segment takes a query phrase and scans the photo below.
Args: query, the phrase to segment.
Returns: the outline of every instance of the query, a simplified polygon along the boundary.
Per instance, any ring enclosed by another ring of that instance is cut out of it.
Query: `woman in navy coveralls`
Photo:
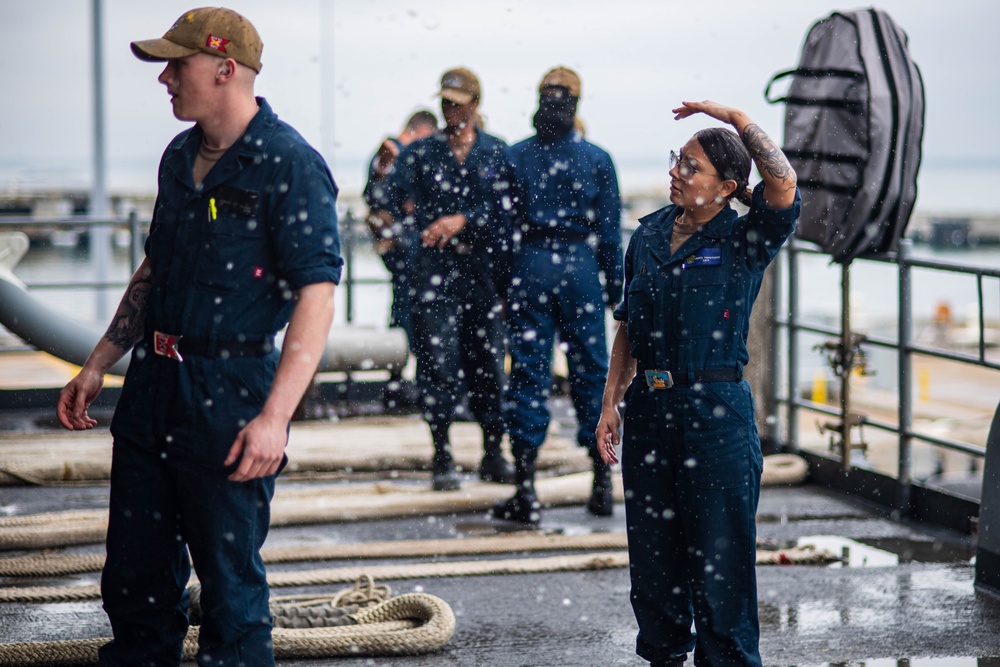
[[[596,434],[601,455],[607,463],[617,462],[618,427],[623,426],[622,466],[629,547],[632,605],[638,624],[637,653],[655,666],[679,666],[693,649],[695,666],[760,665],[755,567],[755,520],[762,460],[749,385],[743,379],[750,314],[765,269],[794,228],[800,205],[795,173],[776,144],[740,110],[711,102],[685,102],[674,111],[676,120],[701,112],[733,127],[700,130],[671,159],[670,206],[642,218],[625,254],[625,298],[613,315],[621,322],[613,345],[601,419]],[[752,158],[763,179],[752,192],[747,188]],[[741,217],[728,202],[735,197],[751,208]],[[617,408],[625,398],[624,424]]]

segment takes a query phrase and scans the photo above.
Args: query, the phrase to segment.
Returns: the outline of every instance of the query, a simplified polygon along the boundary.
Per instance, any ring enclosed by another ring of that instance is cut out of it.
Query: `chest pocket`
[[[658,329],[654,310],[655,298],[655,285],[649,274],[644,272],[634,274],[628,285],[627,293],[628,309],[627,331],[631,354],[633,358],[650,363],[653,359],[653,340],[655,333]]]
[[[251,282],[273,275],[272,254],[268,245],[265,225],[259,216],[259,197],[257,193],[231,188],[222,188],[209,201],[207,219],[201,239],[202,244],[195,281],[200,285],[216,291],[234,292]]]
[[[720,340],[732,326],[733,307],[728,301],[729,284],[731,279],[730,263],[725,255],[720,253],[715,260],[701,260],[694,258],[686,262],[680,276],[681,309],[678,318],[677,336],[683,339],[712,337]]]

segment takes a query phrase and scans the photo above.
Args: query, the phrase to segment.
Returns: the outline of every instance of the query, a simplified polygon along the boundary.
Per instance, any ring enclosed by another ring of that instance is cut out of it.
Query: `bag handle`
[[[798,76],[817,79],[826,78],[845,78],[860,81],[864,78],[862,73],[852,70],[831,68],[823,69],[797,68],[777,73],[771,78],[766,87],[764,93],[765,100],[770,104],[775,104],[787,101],[789,99],[788,94],[771,100],[771,91],[772,85],[782,79],[792,76]]]

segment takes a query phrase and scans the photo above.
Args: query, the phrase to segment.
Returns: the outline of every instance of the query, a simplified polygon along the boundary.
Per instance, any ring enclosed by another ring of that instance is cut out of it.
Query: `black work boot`
[[[435,450],[432,462],[432,490],[437,491],[451,491],[460,489],[460,480],[454,465],[450,443],[448,439],[448,425],[442,426],[433,425],[431,431]]]
[[[516,493],[512,498],[496,503],[493,508],[493,514],[495,518],[518,522],[531,525],[538,525],[541,520],[541,505],[537,497],[534,484],[535,468],[535,461],[537,454],[537,449],[533,447],[528,447],[516,452],[515,457],[516,468],[515,473]]]
[[[586,508],[591,514],[601,517],[612,516],[614,503],[612,492],[611,469],[610,465],[604,463],[600,456],[595,450],[591,450],[590,454],[593,460],[593,481],[591,495]]]
[[[516,478],[514,466],[503,457],[501,447],[502,433],[495,433],[487,434],[484,429],[484,455],[480,464],[479,475],[480,479],[484,481],[505,484],[513,484]]]

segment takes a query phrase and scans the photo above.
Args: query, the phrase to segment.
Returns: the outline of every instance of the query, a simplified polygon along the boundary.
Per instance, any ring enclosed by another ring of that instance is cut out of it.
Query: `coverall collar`
[[[228,150],[206,176],[200,189],[204,191],[229,179],[243,169],[242,159],[262,159],[266,154],[268,144],[277,124],[277,116],[263,97],[256,97],[259,109],[242,136],[234,145],[236,151]],[[203,137],[201,126],[195,125],[187,132],[179,134],[168,147],[164,156],[164,164],[178,180],[191,190],[196,190],[193,178],[194,161]]]
[[[644,242],[651,253],[661,267],[670,263],[680,261],[705,246],[717,243],[731,235],[738,219],[738,214],[733,208],[727,206],[686,241],[676,253],[670,254],[670,240],[675,220],[681,209],[675,205],[670,205],[639,219],[640,227]]]

